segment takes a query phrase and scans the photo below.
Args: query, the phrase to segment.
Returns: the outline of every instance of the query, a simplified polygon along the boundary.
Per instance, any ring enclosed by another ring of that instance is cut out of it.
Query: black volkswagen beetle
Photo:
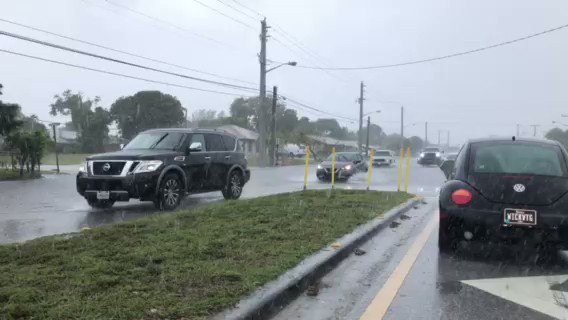
[[[513,139],[495,139],[473,140],[464,144],[456,159],[445,161],[440,167],[448,179],[439,193],[439,250],[444,251],[454,251],[461,241],[494,241],[507,239],[524,243],[533,243],[538,247],[546,243],[565,248],[568,243],[568,173],[567,163],[568,155],[565,149],[557,142],[545,140]]]
[[[346,181],[354,174],[361,171],[367,172],[368,166],[362,155],[356,152],[336,152],[335,169],[335,179]],[[317,178],[321,181],[326,181],[331,180],[332,160],[333,155],[330,155],[329,157],[318,165],[316,173]]]

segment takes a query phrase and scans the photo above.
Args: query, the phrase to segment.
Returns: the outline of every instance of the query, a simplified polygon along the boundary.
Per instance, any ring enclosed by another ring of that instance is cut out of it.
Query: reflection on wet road
[[[40,236],[77,231],[84,227],[92,227],[161,213],[156,210],[151,202],[141,202],[134,200],[127,202],[118,202],[109,210],[96,210],[89,207],[84,199],[77,194],[75,188],[75,175],[67,175],[46,175],[43,179],[24,181],[12,181],[0,182],[0,243],[24,241]],[[302,190],[304,171],[303,165],[277,168],[252,168],[251,179],[244,189],[243,198],[249,198],[271,194]],[[443,176],[437,167],[423,168],[413,164],[411,169],[410,192],[434,196],[443,180]],[[395,167],[375,169],[372,181],[372,189],[396,190],[397,178],[397,171]],[[183,201],[181,208],[192,208],[223,200],[220,191],[203,194],[191,195]],[[366,189],[366,173],[353,176],[347,183],[339,183],[338,188]],[[329,183],[319,183],[315,176],[315,167],[311,166],[310,171],[308,188],[329,188]]]

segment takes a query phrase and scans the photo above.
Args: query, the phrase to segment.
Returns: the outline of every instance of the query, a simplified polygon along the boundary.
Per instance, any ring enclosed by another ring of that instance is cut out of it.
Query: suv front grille
[[[92,166],[92,171],[93,175],[120,175],[126,164],[126,161],[93,161]]]

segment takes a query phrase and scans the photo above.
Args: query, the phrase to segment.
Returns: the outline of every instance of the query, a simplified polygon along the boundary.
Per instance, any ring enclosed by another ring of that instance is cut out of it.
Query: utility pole
[[[533,127],[533,136],[536,137],[537,131],[537,127],[541,126],[539,125],[531,125],[529,126]]]
[[[400,136],[401,134],[400,147],[402,153],[404,146],[404,108],[405,107],[401,106],[401,119]]]
[[[516,137],[519,137],[520,135],[520,124],[517,124],[516,127]]]
[[[438,143],[437,143],[439,147],[441,143],[441,137],[440,139],[441,135],[441,130],[438,130]]]
[[[266,55],[267,28],[266,17],[261,22],[261,32],[260,37],[261,47],[259,56],[260,70],[260,106],[259,123],[257,124],[259,132],[259,148],[260,162],[262,166],[266,166],[266,153],[267,131],[267,112],[265,103],[266,97],[266,61],[267,63]]]
[[[360,86],[360,96],[358,100],[360,109],[359,122],[358,144],[359,150],[361,153],[362,149],[362,136],[363,116],[364,95],[364,83],[365,82],[361,81]]]
[[[370,126],[370,116],[368,116],[367,126],[366,141],[366,147],[365,154],[367,157],[369,150],[369,144]]]
[[[276,115],[277,97],[278,99],[277,90],[277,86],[274,86],[273,89],[272,107],[271,118],[271,124],[270,147],[270,157],[271,165],[274,166],[276,165]]]
[[[56,126],[60,125],[60,123],[51,123],[50,125],[52,126],[55,149],[56,163],[57,172],[59,175],[60,171],[58,157],[57,143],[56,130]]]
[[[424,145],[427,146],[428,146],[428,123],[426,120],[425,125],[425,141]]]
[[[446,131],[447,135],[447,139],[446,144],[447,142],[447,147],[451,146],[450,145],[450,131],[448,130]]]

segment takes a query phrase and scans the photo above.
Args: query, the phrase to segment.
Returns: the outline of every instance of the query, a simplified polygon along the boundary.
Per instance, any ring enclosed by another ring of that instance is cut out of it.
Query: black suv
[[[112,206],[115,201],[127,201],[131,198],[136,198],[142,201],[153,201],[157,208],[168,210],[176,208],[187,193],[200,193],[220,190],[226,199],[236,199],[240,197],[244,185],[250,178],[250,172],[247,168],[247,161],[240,149],[238,141],[235,137],[222,131],[198,129],[154,129],[140,133],[120,151],[89,156],[76,178],[77,191],[95,208],[107,208]]]

